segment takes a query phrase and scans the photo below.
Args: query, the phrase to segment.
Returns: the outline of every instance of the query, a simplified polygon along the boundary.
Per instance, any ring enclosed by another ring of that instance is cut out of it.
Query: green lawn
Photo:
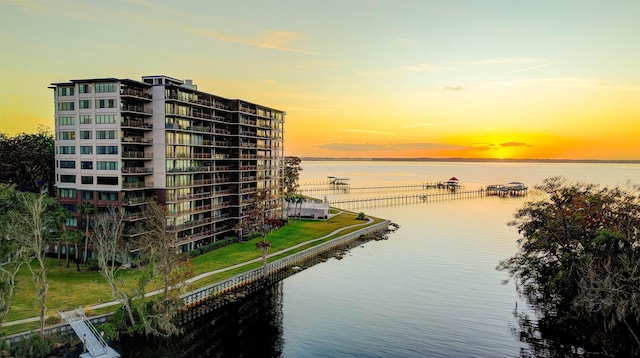
[[[89,271],[81,265],[81,271],[77,272],[74,263],[67,268],[65,260],[59,267],[56,259],[48,259],[47,264],[49,269],[48,274],[49,289],[47,297],[47,314],[52,315],[61,310],[67,310],[112,301],[110,290],[103,277],[97,272]],[[365,222],[356,219],[356,213],[344,212],[326,221],[304,220],[293,220],[287,225],[267,236],[267,240],[272,243],[270,253],[274,253],[297,244],[325,236],[338,229],[354,225],[360,226],[343,230],[338,233],[313,244],[318,244],[352,231],[358,230]],[[254,246],[259,239],[254,239],[250,241],[232,244],[202,255],[192,259],[194,275],[225,268],[261,257],[262,252]],[[5,321],[10,321],[39,316],[39,308],[35,297],[34,286],[27,268],[23,267],[17,279],[18,282],[10,311]],[[260,266],[259,262],[210,276],[191,284],[189,288],[193,290]],[[119,271],[126,292],[131,292],[141,274],[137,269]],[[1,327],[0,332],[13,333],[24,330],[24,325]],[[286,253],[288,255],[304,249],[306,246]],[[379,218],[374,222],[381,222]]]

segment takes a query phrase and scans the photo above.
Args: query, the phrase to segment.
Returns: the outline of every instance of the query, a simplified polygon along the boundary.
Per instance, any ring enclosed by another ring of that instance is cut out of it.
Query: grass
[[[54,315],[58,311],[90,306],[101,303],[113,301],[109,287],[104,279],[98,272],[90,271],[81,265],[81,271],[77,272],[75,263],[67,268],[65,260],[59,267],[56,259],[47,259],[49,290],[47,296],[47,315]],[[325,221],[305,220],[293,220],[287,225],[278,230],[267,235],[267,241],[271,242],[270,254],[302,243],[328,235],[336,230],[343,228],[340,232],[324,239],[271,258],[270,261],[286,256],[361,228],[365,222],[356,219],[356,213],[344,212]],[[192,259],[194,275],[226,268],[255,259],[261,258],[263,252],[255,247],[258,238],[245,242],[235,243],[196,257]],[[39,308],[35,295],[34,285],[27,267],[23,267],[17,278],[17,283],[11,308],[5,320],[6,322],[39,316]],[[257,262],[205,277],[190,285],[189,289],[193,290],[261,266],[262,262]],[[120,270],[121,282],[125,291],[132,292],[142,273],[136,269]],[[38,322],[0,328],[0,333],[10,334],[38,327]],[[112,310],[118,306],[112,306],[95,313],[104,313]],[[157,288],[157,284],[151,285],[150,289]],[[357,224],[357,227],[346,228]],[[376,223],[382,221],[375,218]]]

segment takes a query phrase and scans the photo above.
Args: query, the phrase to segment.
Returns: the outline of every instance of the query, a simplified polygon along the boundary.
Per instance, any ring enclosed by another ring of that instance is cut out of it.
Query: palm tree
[[[89,234],[90,220],[90,216],[94,215],[97,211],[96,207],[92,202],[83,201],[79,207],[79,211],[81,215],[85,216],[86,223],[85,226],[84,249],[83,262],[86,267],[87,260],[88,248]]]

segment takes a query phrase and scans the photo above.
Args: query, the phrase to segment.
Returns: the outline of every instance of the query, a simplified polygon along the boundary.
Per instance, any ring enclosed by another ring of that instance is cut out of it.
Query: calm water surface
[[[346,259],[315,266],[284,281],[283,300],[283,357],[517,357],[526,346],[517,340],[514,314],[517,302],[520,312],[525,306],[518,298],[513,284],[501,285],[506,274],[495,270],[498,261],[515,254],[517,233],[506,225],[514,212],[527,199],[486,197],[478,199],[359,209],[367,214],[389,219],[402,226],[388,241],[371,242],[353,250]],[[640,166],[624,164],[510,163],[302,162],[301,183],[323,181],[328,175],[350,178],[351,187],[412,184],[443,181],[455,175],[468,189],[520,180],[531,187],[548,177],[560,175],[573,182],[580,181],[619,186],[640,179]],[[349,194],[328,193],[329,199]]]

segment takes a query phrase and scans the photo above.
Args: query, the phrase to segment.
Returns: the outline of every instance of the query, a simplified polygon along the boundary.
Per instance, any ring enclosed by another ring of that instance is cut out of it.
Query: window
[[[90,115],[80,115],[80,119],[79,120],[80,124],[92,124],[92,119]]]
[[[80,139],[91,139],[92,137],[92,131],[80,131]]]
[[[96,154],[118,154],[118,146],[96,146]]]
[[[86,109],[91,108],[91,101],[89,100],[79,100],[79,108],[82,109]]]
[[[65,223],[66,227],[77,227],[78,225],[78,219],[74,217],[69,217],[65,219]]]
[[[81,169],[93,169],[93,162],[91,161],[81,161]]]
[[[99,200],[104,201],[117,201],[118,199],[118,193],[116,192],[99,192],[98,195]]]
[[[89,191],[82,191],[81,194],[81,199],[84,200],[93,200],[93,192]]]
[[[114,161],[97,161],[96,164],[96,169],[99,170],[117,170],[118,168],[118,162]]]
[[[59,168],[75,169],[75,161],[70,161],[63,160],[59,161]]]
[[[118,177],[104,177],[98,176],[97,179],[97,184],[100,185],[118,185]]]
[[[62,188],[58,189],[59,198],[76,198],[76,189],[67,189]]]
[[[59,117],[58,120],[58,125],[62,126],[67,125],[74,125],[75,123],[75,117],[70,117],[64,116],[66,117]]]
[[[61,111],[68,111],[75,110],[75,102],[58,102],[58,110]]]
[[[61,140],[75,140],[75,131],[61,131],[63,132],[59,132],[58,139]]]
[[[76,180],[76,176],[74,175],[60,175],[60,182],[67,183],[75,183]]]
[[[99,83],[97,84],[96,85],[96,93],[115,92],[116,92],[116,84],[114,83]]]
[[[81,184],[93,184],[93,176],[81,176]],[[83,197],[85,193],[86,192],[83,192]],[[84,197],[83,198],[84,200]]]
[[[75,154],[75,146],[60,146],[59,149],[59,154]]]
[[[73,96],[74,94],[74,88],[72,87],[59,87],[58,89],[57,87],[58,95],[59,96]]]
[[[99,130],[97,131],[96,132],[96,139],[115,139],[116,137],[116,131],[114,130]]]
[[[96,115],[96,124],[112,124],[116,123],[115,115]]]
[[[80,93],[91,93],[91,85],[87,84],[80,84],[79,86],[78,84],[79,92]]]
[[[93,150],[93,147],[91,146],[80,146],[80,154],[92,154]]]
[[[96,102],[95,107],[98,108],[115,108],[115,99],[98,99],[94,102]]]

